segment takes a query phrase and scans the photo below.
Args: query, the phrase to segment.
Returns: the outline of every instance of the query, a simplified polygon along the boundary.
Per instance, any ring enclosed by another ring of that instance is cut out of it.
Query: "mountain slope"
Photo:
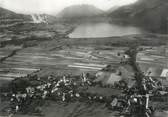
[[[27,15],[19,14],[16,13],[1,7],[0,8],[0,19],[17,19],[15,18],[20,19],[29,19],[31,18]]]
[[[57,17],[64,18],[79,18],[90,17],[102,15],[104,12],[101,10],[91,5],[75,5],[68,7],[64,9],[59,13]]]
[[[106,14],[109,14],[113,12],[119,8],[119,6],[115,6],[111,8],[106,11]]]
[[[147,28],[150,29],[154,30],[152,31],[159,30],[165,32],[168,30],[167,25],[168,13],[167,15],[168,7],[168,1],[166,0],[139,0],[137,3],[130,5],[122,7],[116,10],[110,14],[110,16],[116,18],[120,18],[131,22],[143,25]]]

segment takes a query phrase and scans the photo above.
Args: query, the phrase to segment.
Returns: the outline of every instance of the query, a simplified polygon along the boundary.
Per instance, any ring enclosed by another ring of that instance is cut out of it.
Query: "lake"
[[[107,37],[120,36],[136,34],[141,34],[145,32],[141,29],[137,27],[131,26],[119,25],[106,22],[101,22],[97,23],[97,22],[95,23],[83,23],[76,27],[72,33],[70,34],[69,35],[70,38],[90,38],[103,37]]]
[[[164,111],[162,112],[155,112],[153,117],[168,117],[168,111]]]

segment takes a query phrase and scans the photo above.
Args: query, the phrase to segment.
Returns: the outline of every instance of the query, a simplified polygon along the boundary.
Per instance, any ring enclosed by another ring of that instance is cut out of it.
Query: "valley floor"
[[[70,74],[73,75],[79,75],[83,73],[83,72],[88,73],[95,75],[99,71],[108,65],[110,65],[114,68],[118,70],[119,68],[123,73],[122,78],[133,79],[134,71],[132,67],[128,65],[120,64],[124,61],[123,57],[130,46],[138,46],[144,49],[140,52],[139,52],[137,57],[137,61],[140,65],[143,72],[145,72],[151,67],[166,69],[165,63],[167,62],[167,54],[165,54],[165,50],[167,53],[167,40],[168,36],[164,36],[152,34],[131,35],[127,36],[120,37],[83,39],[71,39],[66,36],[72,29],[74,27],[67,24],[60,25],[51,26],[53,25],[46,26],[47,30],[40,26],[37,26],[34,24],[31,29],[23,29],[24,26],[19,28],[20,32],[19,33],[14,29],[10,32],[3,32],[1,43],[0,54],[0,87],[4,86],[4,84],[8,84],[11,80],[26,76],[35,74],[39,76],[39,77],[43,77],[51,75],[58,76]],[[46,117],[55,117],[56,114],[59,117],[101,117],[112,117],[118,114],[117,112],[113,112],[106,109],[104,105],[98,103],[90,104],[83,104],[78,102],[67,104],[58,104],[54,102],[48,101],[42,108],[44,113]],[[27,115],[13,115],[19,117],[30,117]],[[0,107],[4,106],[6,103],[0,103]],[[155,76],[159,77],[160,75]],[[165,86],[168,86],[166,83]]]

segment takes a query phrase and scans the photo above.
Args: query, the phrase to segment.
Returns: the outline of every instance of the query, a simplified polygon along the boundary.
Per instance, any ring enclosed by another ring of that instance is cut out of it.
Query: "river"
[[[120,25],[112,23],[106,22],[99,22],[93,23],[94,22],[90,23],[83,23],[77,26],[72,33],[69,34],[69,37],[72,38],[92,38],[103,37],[107,37],[120,36],[136,34],[141,34],[145,32],[141,29],[141,28],[133,26]]]

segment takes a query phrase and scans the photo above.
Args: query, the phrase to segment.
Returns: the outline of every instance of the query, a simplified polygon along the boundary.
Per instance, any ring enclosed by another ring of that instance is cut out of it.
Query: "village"
[[[143,117],[151,117],[153,112],[154,112],[155,108],[151,103],[158,97],[165,99],[168,95],[166,87],[162,85],[163,81],[155,78],[157,77],[148,76],[141,72],[136,62],[136,59],[137,49],[131,48],[126,51],[127,57],[122,58],[120,64],[131,64],[135,71],[135,75],[133,79],[128,81],[115,76],[114,73],[118,76],[122,76],[122,71],[116,71],[114,67],[110,65],[108,65],[101,69],[95,75],[85,72],[80,75],[74,75],[70,74],[57,76],[51,75],[44,77],[40,77],[36,74],[32,75],[23,76],[14,80],[5,88],[1,89],[1,98],[2,102],[6,101],[10,102],[8,106],[1,110],[6,113],[12,116],[12,115],[20,113],[29,113],[42,116],[41,106],[45,103],[45,100],[50,100],[58,102],[62,102],[67,103],[77,101],[87,103],[92,103],[96,102],[100,103],[104,103],[108,109],[115,111],[119,111],[121,115],[127,116],[137,114],[144,114]],[[113,81],[103,82],[105,77],[102,77],[103,73],[109,72],[113,72]],[[126,60],[122,60],[125,58]]]
[[[48,117],[55,117],[56,114],[59,117],[88,117],[92,116],[100,117],[104,116],[111,117],[153,117],[153,114],[158,111],[163,111],[167,109],[168,85],[167,73],[168,75],[167,56],[167,36],[151,34],[139,34],[115,37],[81,38],[69,38],[69,35],[77,24],[61,23],[54,23],[46,22],[46,17],[42,15],[35,15],[37,14],[31,16],[34,21],[26,22],[19,26],[6,26],[1,28],[0,53],[0,116],[7,117],[39,117],[43,116]]]

